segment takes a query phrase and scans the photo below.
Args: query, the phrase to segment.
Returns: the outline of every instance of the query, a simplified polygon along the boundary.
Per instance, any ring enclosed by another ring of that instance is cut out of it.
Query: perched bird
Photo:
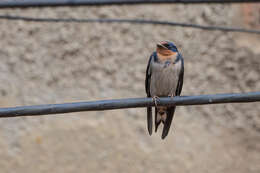
[[[152,97],[155,102],[155,133],[157,129],[161,122],[164,124],[163,130],[161,138],[164,139],[168,134],[171,124],[175,110],[175,106],[168,107],[162,106],[157,106],[156,99],[160,97],[170,97],[179,96],[182,90],[184,73],[184,61],[181,54],[179,53],[177,48],[172,42],[166,41],[161,42],[157,43],[156,51],[152,53],[149,60],[146,71],[145,90],[146,88],[147,97]],[[147,121],[148,131],[151,136],[152,133],[153,120],[152,115],[152,107],[147,107]]]

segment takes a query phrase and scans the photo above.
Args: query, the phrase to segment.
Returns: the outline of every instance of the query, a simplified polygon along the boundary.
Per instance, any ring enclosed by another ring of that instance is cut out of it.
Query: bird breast
[[[176,62],[176,63],[166,61],[162,63],[153,62],[152,65],[151,70],[152,70],[150,90],[152,98],[154,96],[166,96],[175,95],[175,93],[178,81],[180,71],[181,67],[181,61]]]

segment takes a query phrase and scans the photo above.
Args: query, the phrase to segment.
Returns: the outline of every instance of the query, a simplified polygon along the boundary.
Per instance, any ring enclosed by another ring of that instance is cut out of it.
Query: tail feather
[[[165,121],[162,134],[161,138],[163,139],[167,136],[171,125],[175,110],[176,107],[174,106],[175,107],[171,107],[167,108],[167,112],[166,110],[167,116],[166,121]]]
[[[149,135],[152,135],[152,126],[153,122],[152,117],[152,107],[147,107],[147,124]]]
[[[157,118],[158,114],[158,110],[155,106],[155,131],[156,133],[159,125],[160,125],[161,121],[160,119],[158,122],[158,116]]]

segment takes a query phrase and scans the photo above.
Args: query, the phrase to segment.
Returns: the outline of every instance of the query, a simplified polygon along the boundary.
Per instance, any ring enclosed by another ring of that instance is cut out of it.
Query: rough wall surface
[[[208,31],[175,27],[147,25],[82,23],[42,23],[0,20],[0,27],[0,99],[0,107],[6,106],[40,104],[115,98],[124,98],[145,96],[144,83],[146,64],[151,53],[155,48],[155,43],[162,40],[169,40],[174,41],[181,51],[185,59],[185,77],[183,95],[188,95],[239,92],[260,91],[260,36],[254,35]],[[160,137],[161,132],[149,136],[146,129],[146,114],[145,109],[135,109],[94,112],[88,112],[36,117],[26,117],[6,119],[0,119],[0,172],[40,173],[51,172],[61,173],[72,172],[109,172],[113,173],[130,172],[167,172],[200,173],[204,172],[217,173],[221,172],[238,173],[250,172],[255,173],[260,172],[260,107],[258,102],[248,104],[230,104],[222,105],[178,107],[175,115],[171,131],[166,140],[162,141]],[[243,26],[243,19],[239,5],[144,5],[136,6],[83,7],[73,8],[15,9],[1,10],[1,14],[8,14],[41,17],[109,18],[135,18],[154,19],[196,23],[206,25]]]

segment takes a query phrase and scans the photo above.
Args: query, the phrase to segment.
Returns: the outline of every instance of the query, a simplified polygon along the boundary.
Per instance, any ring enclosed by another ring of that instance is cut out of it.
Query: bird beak
[[[166,47],[162,44],[159,42],[158,44],[157,42],[157,47],[160,48],[168,49],[166,48],[168,47]]]

